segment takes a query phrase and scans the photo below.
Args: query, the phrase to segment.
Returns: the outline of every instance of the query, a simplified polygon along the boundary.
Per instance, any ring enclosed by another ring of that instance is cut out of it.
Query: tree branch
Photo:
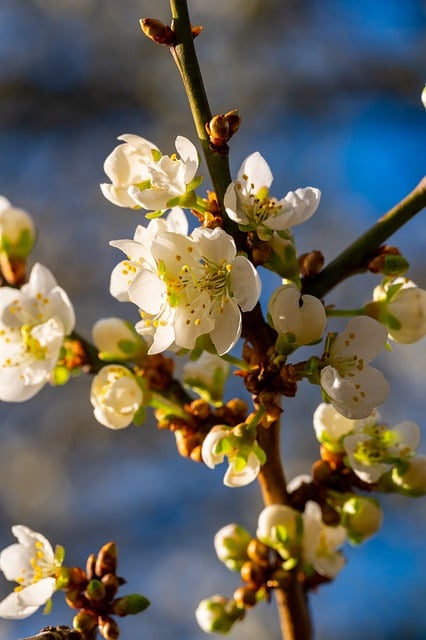
[[[426,206],[426,175],[413,190],[406,197],[383,216],[354,242],[344,250],[317,275],[302,280],[302,293],[312,295],[321,298],[343,280],[357,273],[366,272],[368,264],[374,253],[381,244]]]

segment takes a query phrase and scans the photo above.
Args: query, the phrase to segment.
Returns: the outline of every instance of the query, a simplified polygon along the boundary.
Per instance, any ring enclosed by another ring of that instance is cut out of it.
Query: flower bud
[[[98,628],[100,633],[105,640],[117,640],[120,634],[120,631],[117,623],[111,618],[107,616],[100,616],[98,619]]]
[[[365,305],[365,312],[383,324],[388,328],[389,335],[393,340],[405,344],[414,343],[426,335],[426,290],[420,288],[412,281],[402,278],[396,278],[376,287],[373,293],[373,301]]]
[[[66,592],[65,598],[67,603],[70,608],[77,609],[83,609],[89,607],[90,603],[86,597],[81,591],[81,590],[77,588],[75,589],[71,589]]]
[[[91,632],[97,627],[98,621],[96,614],[83,610],[76,614],[73,620],[73,628],[81,632],[84,637],[91,637]]]
[[[158,44],[162,44],[173,47],[176,41],[175,35],[171,28],[160,21],[160,20],[152,18],[144,18],[139,21],[141,29],[146,36]]]
[[[212,404],[218,406],[222,403],[225,383],[229,375],[230,365],[217,355],[205,352],[195,361],[188,361],[183,367],[183,378],[184,384],[192,389],[197,393],[207,402]]]
[[[421,96],[421,100],[424,107],[426,108],[426,84],[422,92]]]
[[[201,601],[197,608],[195,613],[196,619],[201,629],[207,633],[220,633],[225,634],[229,632],[236,621],[241,620],[244,616],[244,609],[241,609],[233,600],[229,600],[223,596],[219,595],[215,595],[210,598]]]
[[[145,597],[141,595],[137,594],[133,594],[119,598],[112,603],[112,613],[121,617],[128,615],[138,614],[146,609],[150,605],[150,601]]]
[[[392,482],[410,495],[422,495],[426,493],[426,456],[417,456],[410,459],[404,464],[393,468],[392,473]]]
[[[92,331],[93,342],[99,351],[100,360],[136,360],[146,353],[146,346],[141,337],[137,333],[132,324],[117,317],[102,318],[94,324]]]
[[[101,581],[96,579],[92,579],[89,583],[86,588],[86,594],[89,599],[93,601],[102,601],[105,597],[105,592],[106,594],[105,588]]]
[[[285,559],[290,558],[296,552],[300,542],[303,528],[303,525],[300,513],[290,507],[285,505],[274,504],[268,506],[260,513],[258,521],[257,537],[264,543],[276,549],[281,556]]]
[[[233,571],[239,571],[248,558],[247,553],[247,547],[251,540],[251,536],[246,529],[237,524],[229,524],[218,531],[214,538],[214,546],[219,560],[224,563],[227,568]]]
[[[10,259],[26,259],[32,250],[35,240],[35,229],[33,221],[30,215],[25,211],[21,209],[12,207],[11,203],[5,197],[0,197],[0,251]]]
[[[349,541],[354,544],[359,544],[374,534],[380,529],[383,519],[383,515],[379,504],[375,499],[358,496],[353,496],[344,502],[342,509],[342,525],[347,529]]]
[[[236,603],[242,608],[250,608],[256,604],[256,593],[258,589],[256,585],[248,585],[240,587],[234,591],[233,597]]]
[[[95,417],[100,424],[112,429],[121,429],[129,426],[134,419],[143,402],[143,392],[133,373],[121,365],[107,365],[100,370],[93,380],[90,395],[90,400],[93,407]]]
[[[263,567],[269,567],[269,554],[270,550],[268,546],[259,540],[255,539],[252,539],[249,544],[247,548],[247,554],[250,559],[255,563]]]
[[[98,553],[95,566],[95,572],[97,576],[101,577],[105,575],[110,573],[115,574],[117,567],[117,548],[115,542],[109,542],[102,546],[102,547]]]

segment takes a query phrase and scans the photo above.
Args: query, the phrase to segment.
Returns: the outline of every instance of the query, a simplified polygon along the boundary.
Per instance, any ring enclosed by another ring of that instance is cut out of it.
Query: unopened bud
[[[25,260],[32,250],[35,242],[35,229],[33,221],[30,215],[25,211],[21,209],[13,207],[9,201],[5,198],[0,196],[0,251],[10,259],[14,259]]]
[[[150,601],[145,597],[141,595],[137,594],[132,594],[127,596],[122,597],[116,600],[112,604],[112,613],[121,617],[137,614],[143,611],[150,605]]]
[[[91,637],[91,632],[97,627],[98,621],[97,615],[88,611],[81,611],[73,618],[73,627],[82,633],[83,637]]]
[[[245,616],[245,611],[239,607],[235,602],[220,595],[215,595],[210,598],[201,601],[196,610],[195,615],[198,623],[202,630],[208,633],[220,633],[224,634],[229,632],[236,621],[241,619]]]
[[[83,609],[89,606],[90,604],[88,600],[84,594],[78,589],[71,589],[66,592],[65,598],[67,603],[70,608],[77,609]]]
[[[268,546],[256,539],[252,539],[249,544],[247,548],[247,554],[251,560],[257,564],[264,567],[269,567],[269,554],[270,550]]]
[[[379,253],[368,263],[368,270],[374,273],[380,273],[390,277],[396,277],[401,275],[406,272],[409,267],[409,263],[400,253],[399,248],[389,245],[385,245],[379,248]]]
[[[263,583],[265,579],[265,573],[264,569],[257,564],[252,561],[246,561],[241,568],[241,577],[244,582],[250,582],[259,585]]]
[[[109,542],[102,546],[102,547],[98,553],[95,566],[95,573],[99,578],[108,573],[116,573],[117,565],[117,548],[115,542]]]
[[[250,608],[256,604],[256,593],[258,589],[257,585],[248,585],[240,587],[234,591],[233,597],[236,603],[241,607]]]
[[[153,41],[159,44],[163,44],[169,46],[174,46],[176,43],[175,35],[171,28],[163,23],[159,20],[152,18],[144,18],[139,21],[140,26],[144,34]]]
[[[105,589],[107,599],[111,599],[116,593],[120,585],[120,581],[115,574],[108,573],[102,577],[101,581]]]
[[[324,257],[320,250],[314,250],[310,252],[302,254],[298,257],[298,260],[300,269],[300,273],[302,277],[312,277],[320,272],[324,264]]]
[[[206,125],[206,130],[213,145],[220,147],[225,146],[231,137],[238,131],[241,120],[237,110],[233,110],[224,114],[215,115]]]
[[[426,456],[416,456],[407,461],[406,464],[396,467],[392,471],[392,481],[399,487],[410,495],[422,495],[426,493]]]
[[[87,586],[86,590],[86,594],[89,599],[93,601],[102,601],[105,597],[105,588],[101,581],[96,579],[92,579]]]
[[[106,616],[100,616],[98,619],[98,628],[100,633],[105,640],[117,640],[120,634],[120,631],[117,623],[113,619]]]
[[[379,504],[375,499],[358,496],[352,496],[343,504],[342,513],[342,524],[347,529],[350,542],[358,544],[376,533],[379,529],[382,523],[383,515]]]
[[[96,555],[96,554],[92,553],[88,557],[86,564],[86,571],[87,577],[90,581],[95,575]]]
[[[220,561],[224,563],[227,568],[233,571],[239,571],[247,559],[247,548],[252,538],[248,531],[238,524],[229,524],[218,531],[214,538],[214,545],[216,553]]]

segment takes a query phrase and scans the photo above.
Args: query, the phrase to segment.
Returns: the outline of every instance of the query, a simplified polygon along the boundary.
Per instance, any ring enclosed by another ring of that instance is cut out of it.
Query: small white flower
[[[327,364],[321,371],[321,385],[335,409],[344,416],[351,419],[359,419],[368,417],[374,408],[384,401],[389,392],[389,384],[380,371],[367,364],[376,357],[385,346],[387,339],[387,331],[385,327],[368,316],[358,316],[351,319],[343,332],[337,335],[331,345],[327,360]]]
[[[386,281],[374,289],[373,296],[374,301],[366,305],[366,312],[386,326],[390,337],[397,342],[407,344],[416,342],[426,335],[426,290],[420,288],[412,281],[402,277]]]
[[[238,524],[229,524],[222,528],[215,534],[214,541],[215,550],[219,560],[224,563],[227,568],[233,571],[239,571],[244,563],[248,558],[247,553],[247,548],[252,538],[249,532]]]
[[[413,421],[403,421],[390,429],[388,425],[375,422],[360,427],[352,434],[345,437],[343,441],[344,447],[348,457],[348,464],[357,476],[366,483],[376,483],[380,477],[395,465],[412,458],[420,442],[420,427]]]
[[[0,603],[0,617],[8,619],[21,619],[30,616],[50,599],[56,588],[56,573],[61,562],[55,554],[49,541],[41,534],[34,531],[23,525],[16,525],[12,527],[12,534],[17,538],[18,542],[4,549],[0,554],[0,568],[7,580],[16,581],[18,585],[13,592]]]
[[[30,253],[34,245],[36,235],[33,221],[30,215],[25,211],[21,209],[13,207],[9,201],[4,197],[0,195],[0,250],[10,258],[16,258],[25,259]]]
[[[259,516],[256,536],[262,542],[278,551],[282,558],[286,560],[292,559],[296,559],[300,557],[300,548],[303,532],[303,523],[301,514],[294,509],[286,505],[276,504],[272,504],[263,509]]]
[[[70,301],[64,290],[58,286],[51,272],[41,264],[36,264],[33,268],[28,282],[19,290],[7,287],[0,288],[0,400],[18,402],[32,398],[46,383],[57,362],[64,337],[73,331],[75,320],[74,312]]]
[[[321,301],[316,297],[309,295],[305,295],[301,296],[299,289],[295,284],[289,281],[285,281],[282,285],[273,292],[268,304],[268,310],[274,327],[278,334],[282,335],[287,334],[291,334],[294,338],[296,345],[306,345],[318,341],[322,336],[325,329],[327,320],[325,310]]]
[[[170,208],[170,201],[181,198],[187,194],[187,189],[195,176],[199,163],[197,151],[193,144],[185,137],[177,136],[175,143],[176,149],[181,157],[163,155],[153,143],[139,136],[131,134],[125,134],[118,137],[124,142],[115,148],[107,158],[103,168],[113,184],[102,184],[101,189],[105,197],[113,203],[121,207],[142,208],[148,211],[163,210]]]
[[[116,317],[99,319],[92,328],[92,335],[94,344],[99,351],[99,357],[103,360],[134,360],[146,352],[145,345],[141,338],[136,332],[133,326],[128,322]]]
[[[333,578],[338,574],[345,564],[345,558],[339,549],[347,538],[346,528],[340,525],[336,526],[328,526],[323,523],[321,510],[318,504],[310,500],[306,505],[303,515],[303,530],[302,553],[303,561],[307,566],[312,568],[322,575]]]
[[[95,417],[100,424],[112,429],[121,429],[126,427],[133,421],[135,414],[141,406],[143,401],[143,392],[135,377],[126,367],[119,365],[107,365],[101,369],[99,373],[94,377],[91,388],[90,400],[94,409],[94,413]]]
[[[335,453],[344,452],[344,438],[356,431],[362,430],[365,425],[371,425],[376,424],[379,418],[379,414],[376,410],[369,416],[362,420],[352,420],[344,416],[334,408],[333,404],[327,403],[321,403],[314,412],[313,419],[313,424],[316,436],[319,442],[331,451]]]
[[[204,462],[209,468],[214,468],[217,464],[221,464],[227,456],[229,465],[224,477],[224,484],[229,487],[237,488],[248,484],[255,480],[259,472],[261,466],[265,461],[265,454],[250,434],[247,438],[243,435],[239,436],[234,435],[233,430],[227,426],[217,425],[210,430],[203,442],[201,451],[201,455]]]
[[[274,230],[283,231],[300,224],[309,219],[317,209],[321,195],[318,189],[310,187],[288,192],[286,196],[280,200],[269,197],[269,188],[272,183],[273,177],[268,164],[258,151],[246,158],[240,167],[237,177],[227,188],[224,199],[224,203],[228,216],[242,227],[248,230],[255,230],[261,239],[268,240],[272,237]]]
[[[424,107],[426,108],[426,84],[425,87],[423,89],[421,96],[421,100]]]
[[[222,403],[223,397],[224,386],[229,374],[230,365],[217,355],[204,351],[197,361],[188,361],[183,367],[183,378],[184,384],[194,390],[204,399],[208,402],[219,405]]]

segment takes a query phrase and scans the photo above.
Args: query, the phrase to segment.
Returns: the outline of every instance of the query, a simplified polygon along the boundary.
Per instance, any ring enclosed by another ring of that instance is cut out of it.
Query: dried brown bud
[[[90,580],[94,577],[95,577],[96,554],[92,553],[88,557],[86,564],[86,572],[88,580]]]
[[[252,539],[249,544],[247,548],[247,554],[250,559],[255,563],[263,567],[269,567],[269,547],[264,544],[257,539]]]
[[[238,398],[234,398],[226,403],[226,407],[236,416],[241,417],[243,420],[247,414],[248,408],[247,403],[242,400]]]
[[[205,125],[206,130],[209,136],[211,144],[217,147],[224,147],[230,139],[238,130],[241,120],[237,110],[233,110],[224,114],[220,114],[213,116],[211,120]]]
[[[322,459],[323,460],[317,460],[312,466],[312,475],[314,482],[320,484],[326,481],[331,476],[332,470],[329,464],[326,460]]]
[[[2,252],[0,255],[0,269],[1,273],[8,284],[14,287],[19,287],[25,283],[26,279],[26,260],[21,258],[14,258],[9,256]]]
[[[120,634],[120,631],[117,623],[113,619],[106,616],[99,616],[98,621],[98,628],[100,633],[105,640],[117,640]]]
[[[190,405],[189,409],[192,414],[197,418],[201,420],[206,420],[210,413],[210,406],[206,400],[198,399],[193,401]]]
[[[270,259],[272,252],[272,248],[268,242],[263,242],[263,241],[254,245],[251,251],[252,260],[255,265],[262,265],[266,263]]]
[[[115,595],[119,588],[120,584],[119,580],[115,574],[108,573],[102,577],[101,581],[105,589],[106,596],[109,600]]]
[[[183,457],[188,457],[196,461],[201,461],[201,444],[202,436],[200,433],[188,431],[184,429],[175,431],[176,444],[179,454]]]
[[[258,585],[262,584],[265,580],[265,573],[264,569],[259,565],[253,561],[246,561],[242,566],[240,571],[242,580],[245,582],[249,582],[254,583]]]
[[[111,573],[115,574],[117,567],[117,548],[115,542],[109,542],[102,546],[102,547],[98,553],[95,566],[95,574],[100,578],[106,574]]]
[[[71,589],[66,592],[65,598],[67,603],[70,608],[77,609],[82,609],[90,607],[89,601],[83,593],[78,589]]]
[[[340,524],[341,520],[339,513],[329,505],[324,505],[322,512],[322,520],[325,525],[330,526],[335,526]]]
[[[298,259],[299,266],[302,277],[311,277],[319,273],[319,271],[323,268],[324,262],[324,257],[320,250],[314,250],[308,253],[301,254]]]
[[[234,591],[233,598],[238,605],[247,608],[249,608],[255,605],[257,601],[256,598],[256,593],[258,589],[257,585],[252,584],[240,587]]]
[[[191,32],[194,40],[199,34],[200,34],[203,29],[203,26],[199,25],[200,26],[191,26]]]
[[[176,43],[175,35],[171,28],[163,23],[159,20],[152,18],[144,18],[139,21],[140,26],[144,34],[153,41],[159,44],[163,44],[169,46],[174,46]]]

